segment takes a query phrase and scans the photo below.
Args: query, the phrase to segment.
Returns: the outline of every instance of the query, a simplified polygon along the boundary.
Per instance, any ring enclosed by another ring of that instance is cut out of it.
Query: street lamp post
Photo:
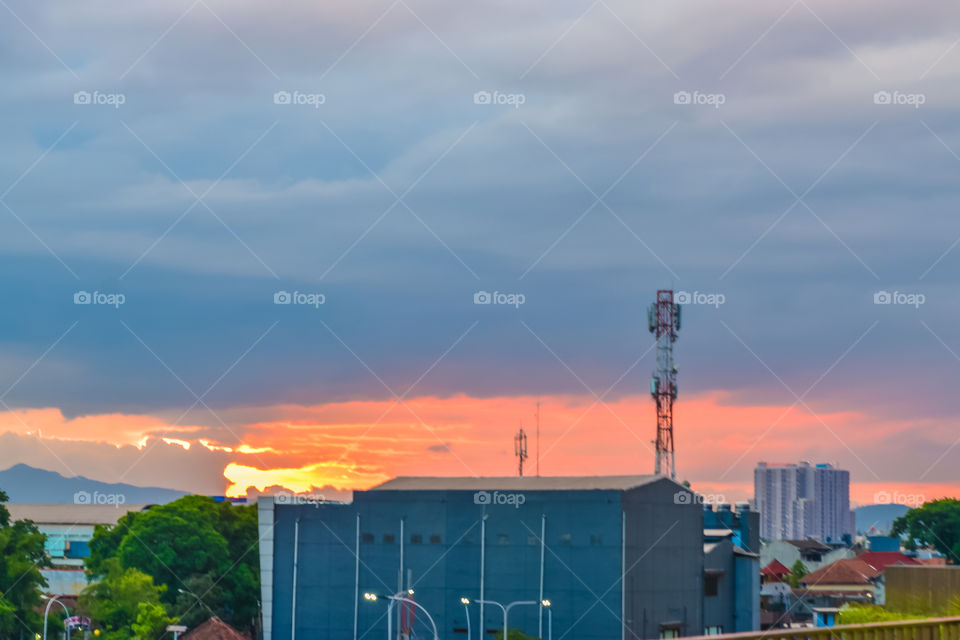
[[[70,616],[69,612],[67,608],[62,602],[58,600],[57,596],[42,596],[43,598],[48,600],[45,610],[44,615],[43,636],[43,640],[46,640],[47,636],[47,618],[50,608],[54,602],[60,605],[64,609],[66,618]],[[70,640],[70,630],[68,626],[66,628],[67,640]]]
[[[424,606],[400,592],[400,593],[390,596],[385,596],[389,601],[387,616],[388,622],[388,640],[394,640],[392,637],[392,609],[395,602],[403,602],[408,603],[420,609],[426,616],[432,627],[434,640],[439,640],[439,636],[437,627],[432,617]],[[364,599],[371,602],[378,601],[379,595],[372,593],[364,593]],[[414,590],[410,589],[405,593],[413,596]]]
[[[467,640],[471,640],[471,631],[470,618],[468,606],[471,600],[465,597],[461,597],[461,603],[464,605],[465,611],[467,630]]]
[[[548,615],[548,640],[552,640],[552,617],[551,600],[545,599],[541,601],[542,606],[547,609]]]
[[[476,600],[475,602],[482,604],[491,604],[500,607],[503,612],[503,640],[508,640],[508,615],[511,608],[520,605],[537,605],[537,601],[515,601],[510,603],[505,606],[499,602],[488,600]],[[481,620],[481,629],[483,625],[483,620]]]

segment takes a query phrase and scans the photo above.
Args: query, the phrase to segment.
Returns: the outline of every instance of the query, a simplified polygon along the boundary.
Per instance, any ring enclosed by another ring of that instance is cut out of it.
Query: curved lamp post
[[[388,640],[394,640],[392,637],[392,610],[395,603],[399,601],[408,603],[420,609],[426,616],[432,627],[434,640],[439,640],[438,630],[434,620],[428,611],[419,603],[403,594],[413,595],[414,591],[411,589],[406,592],[401,592],[395,595],[389,596],[383,596],[390,601],[388,608],[387,614],[388,624]],[[374,593],[364,593],[364,599],[371,602],[376,602],[380,597]]]
[[[487,600],[474,600],[479,604],[490,604],[500,607],[503,612],[503,640],[508,640],[508,616],[509,612],[514,606],[525,605],[537,605],[537,601],[515,601],[505,605],[495,601]],[[483,622],[481,619],[481,629],[483,626]]]
[[[50,608],[54,602],[60,605],[64,609],[66,618],[70,616],[69,612],[66,606],[59,600],[57,596],[48,596],[44,595],[43,598],[48,600],[45,610],[44,615],[43,636],[43,640],[46,640],[47,636],[47,619]],[[66,629],[67,639],[68,640],[70,639],[70,630],[68,626]]]

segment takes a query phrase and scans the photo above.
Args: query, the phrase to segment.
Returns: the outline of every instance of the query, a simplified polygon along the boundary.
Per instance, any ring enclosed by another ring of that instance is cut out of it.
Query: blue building
[[[468,622],[474,638],[486,638],[503,627],[502,611],[494,605],[474,602],[481,599],[503,603],[531,601],[511,609],[509,625],[537,638],[548,636],[548,610],[538,603],[547,598],[555,634],[584,640],[612,640],[618,638],[665,638],[704,633],[704,510],[685,487],[663,476],[619,477],[398,478],[367,491],[356,491],[352,504],[278,504],[264,496],[259,503],[262,598],[265,640],[342,640],[381,636],[387,631],[386,596],[413,589],[412,597],[434,618],[441,638],[467,638]],[[412,626],[413,636],[431,638],[424,615],[417,609]],[[392,623],[395,631],[402,622],[395,608]],[[376,602],[362,597],[366,592],[380,595]]]
[[[760,629],[760,513],[750,510],[748,503],[741,503],[734,509],[728,504],[722,504],[715,507],[704,505],[704,613],[705,633],[712,634],[751,631]]]

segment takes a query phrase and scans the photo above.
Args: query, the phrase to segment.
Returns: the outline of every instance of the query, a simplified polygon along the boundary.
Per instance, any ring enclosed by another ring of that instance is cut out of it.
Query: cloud
[[[19,275],[0,284],[9,313],[0,319],[0,393],[9,406],[27,411],[46,437],[108,443],[133,452],[144,435],[214,443],[173,453],[222,460],[246,454],[241,466],[322,476],[329,471],[261,434],[304,436],[314,418],[324,420],[323,444],[333,447],[346,429],[330,415],[385,403],[396,395],[439,398],[605,397],[626,404],[642,393],[653,365],[643,314],[657,287],[724,293],[724,307],[689,306],[677,346],[682,401],[719,392],[718,406],[787,407],[809,388],[805,402],[844,425],[844,438],[870,445],[869,433],[886,428],[919,460],[947,442],[938,429],[955,421],[956,329],[956,153],[960,151],[953,3],[935,2],[920,12],[899,3],[807,3],[790,9],[744,2],[640,5],[617,1],[588,7],[496,4],[454,8],[435,0],[386,7],[290,2],[280,11],[251,2],[197,4],[168,32],[187,6],[142,7],[106,0],[95,15],[63,1],[38,4],[15,0],[9,6],[47,45],[14,19],[0,24],[0,42],[20,53],[0,65],[9,81],[0,111],[5,148],[0,163],[0,192],[11,211],[0,211],[0,269]],[[928,302],[920,309],[873,305],[877,290],[923,292]],[[477,290],[523,293],[528,301],[519,309],[472,305]],[[124,293],[121,309],[72,304],[77,290]],[[327,303],[317,308],[272,303],[277,290],[324,293]],[[79,90],[124,93],[121,108],[73,104]],[[274,104],[276,91],[322,92],[322,107]],[[524,94],[522,107],[473,103],[477,90]],[[924,95],[924,107],[875,104],[877,91]],[[724,95],[722,108],[674,103],[681,91]],[[811,451],[861,463],[830,432]],[[748,446],[750,436],[731,423],[721,446]],[[914,439],[898,430],[920,422],[931,432]],[[443,432],[455,455],[469,456],[460,441]],[[375,453],[400,449],[383,439]],[[384,469],[363,469],[363,482]]]

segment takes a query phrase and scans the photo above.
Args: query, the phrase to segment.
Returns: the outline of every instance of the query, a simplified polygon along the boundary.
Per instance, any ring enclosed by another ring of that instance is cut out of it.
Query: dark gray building
[[[380,638],[387,629],[385,597],[412,589],[414,599],[435,621],[441,638],[467,638],[468,619],[473,638],[484,638],[502,627],[502,611],[495,606],[476,604],[479,599],[501,602],[550,600],[555,634],[585,640],[674,637],[704,633],[704,598],[703,509],[684,487],[663,476],[620,477],[398,478],[370,490],[356,492],[352,504],[276,504],[271,498],[260,498],[261,560],[265,640]],[[511,610],[509,626],[541,638],[547,635],[548,614],[544,606],[520,605]],[[411,624],[418,637],[430,637],[425,617],[417,607],[400,620],[394,610],[393,628]],[[364,593],[377,593],[377,601],[363,598]]]

